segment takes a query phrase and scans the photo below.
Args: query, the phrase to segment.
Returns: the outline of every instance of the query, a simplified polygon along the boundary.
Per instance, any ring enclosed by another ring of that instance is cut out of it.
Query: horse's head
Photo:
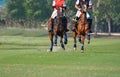
[[[63,22],[63,13],[64,11],[62,7],[58,7],[57,12],[56,23],[57,27],[56,25],[57,31],[61,31],[58,33],[62,33],[64,31]]]
[[[80,4],[81,6],[81,10],[82,12],[86,12],[87,10],[87,3],[84,1],[83,0]]]
[[[58,7],[57,14],[58,17],[62,17],[63,15],[63,8],[62,7]]]
[[[62,7],[58,7],[56,20],[57,22],[57,24],[62,24],[63,11],[63,8]]]
[[[82,33],[86,33],[84,32],[85,30],[86,25],[85,27],[87,20],[87,15],[86,17],[87,13],[86,15],[87,9],[87,3],[84,1],[83,0],[80,4],[81,8],[81,11],[82,13],[80,17],[80,21],[78,23],[78,31]]]
[[[82,11],[81,18],[81,22],[84,22],[85,23],[87,18],[86,18],[87,6],[87,2],[85,1],[81,1],[80,5],[81,7],[81,13]]]

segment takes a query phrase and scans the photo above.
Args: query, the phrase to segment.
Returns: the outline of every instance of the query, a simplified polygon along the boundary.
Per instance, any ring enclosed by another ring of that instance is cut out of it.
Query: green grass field
[[[68,45],[66,45],[66,51],[61,50],[63,49],[57,48],[56,47],[56,52],[51,53],[46,51],[49,49],[50,42],[48,37],[32,37],[12,36],[0,36],[0,77],[120,77],[120,38],[93,38],[91,39],[91,43],[89,46],[86,42],[85,45],[85,53],[80,53],[80,44],[77,45],[77,51],[73,51],[73,39],[71,38],[67,39],[69,40]]]

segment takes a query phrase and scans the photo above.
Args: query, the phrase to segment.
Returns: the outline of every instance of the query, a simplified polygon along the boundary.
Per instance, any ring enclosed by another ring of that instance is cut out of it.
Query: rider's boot
[[[91,27],[92,25],[92,19],[88,19],[89,25],[89,33],[92,33]]]
[[[50,18],[50,25],[49,32],[53,31],[53,27],[54,25],[53,22],[54,24],[54,19]]]
[[[67,19],[64,15],[63,19],[63,23],[65,23],[64,28],[65,28],[65,32],[68,32],[69,30],[67,27]]]
[[[68,32],[70,30],[68,29],[67,28],[67,24],[65,27],[65,31]]]
[[[76,22],[79,20],[79,17],[76,17],[72,19],[75,23]]]
[[[76,31],[78,23],[77,22],[80,18],[79,17],[75,17],[73,20],[74,24],[74,29],[71,31]]]

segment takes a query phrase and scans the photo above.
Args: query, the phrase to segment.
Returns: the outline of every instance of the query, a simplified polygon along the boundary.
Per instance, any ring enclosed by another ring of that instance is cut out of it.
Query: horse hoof
[[[81,44],[81,38],[80,38],[78,40]]]
[[[57,46],[57,44],[54,44],[54,46]]]
[[[67,44],[67,42],[64,42],[64,44]]]
[[[81,50],[81,53],[84,53],[84,50]]]
[[[90,44],[90,42],[87,43]]]
[[[81,53],[84,53],[84,47],[81,47]]]
[[[76,48],[74,48],[74,51],[76,51]]]
[[[54,49],[50,48],[50,52],[52,52],[52,50]]]
[[[65,51],[65,48],[62,48],[63,51]]]
[[[52,51],[48,49],[47,52],[52,52]]]
[[[90,40],[88,40],[88,44],[90,44]]]

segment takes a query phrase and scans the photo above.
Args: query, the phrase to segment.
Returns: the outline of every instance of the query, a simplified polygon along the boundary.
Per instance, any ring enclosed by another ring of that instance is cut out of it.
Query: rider
[[[77,25],[77,21],[79,20],[82,13],[81,12],[81,8],[80,4],[82,1],[86,3],[87,3],[87,14],[86,12],[87,16],[87,20],[91,23],[89,23],[89,32],[92,33],[91,29],[92,21],[92,7],[93,5],[92,0],[77,0],[75,4],[75,8],[77,9],[76,17],[72,20],[75,21],[74,31],[76,29]]]
[[[64,0],[53,0],[52,6],[54,10],[51,16],[50,21],[50,27],[49,31],[52,31],[53,29],[54,24],[53,26],[54,23],[54,20],[57,15],[57,13],[58,7],[62,7],[63,9],[63,11],[67,10],[66,9],[66,1]],[[63,15],[65,19],[67,21],[67,19],[65,13],[66,12],[63,12]],[[68,25],[64,26],[66,32],[67,30],[68,32],[67,26]],[[66,22],[66,23],[67,23],[67,22]]]

